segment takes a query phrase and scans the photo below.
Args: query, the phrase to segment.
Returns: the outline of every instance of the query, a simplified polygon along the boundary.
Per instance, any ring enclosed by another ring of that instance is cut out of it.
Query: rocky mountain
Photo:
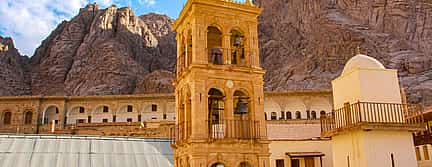
[[[0,36],[0,91],[1,95],[9,96],[13,96],[26,95],[30,94],[30,84],[28,75],[28,71],[26,70],[26,66],[29,61],[28,57],[24,56],[21,56],[17,49],[15,47],[13,42],[11,38],[5,38]]]
[[[261,53],[263,65],[267,72],[265,78],[267,91],[275,91],[293,89],[331,89],[330,81],[340,74],[345,63],[353,56],[358,46],[362,48],[362,52],[378,59],[388,68],[398,69],[402,85],[406,91],[410,102],[421,102],[432,106],[432,1],[424,0],[377,0],[373,1],[355,0],[257,0],[254,2],[265,10],[259,18],[260,22],[259,29]]]
[[[31,71],[31,84],[32,94],[57,95],[97,95],[120,94],[130,94],[134,92],[145,92],[149,90],[135,90],[138,83],[143,83],[145,78],[152,73],[159,70],[173,71],[175,63],[175,36],[171,29],[172,20],[166,16],[151,14],[139,17],[134,15],[130,8],[120,8],[113,6],[100,10],[97,4],[92,4],[80,10],[79,14],[71,20],[61,23],[42,44],[31,59],[30,67]]]
[[[427,0],[378,0],[372,1],[350,0],[254,0],[255,4],[265,9],[259,19],[259,29],[262,64],[267,71],[265,78],[265,90],[270,91],[277,91],[307,89],[331,89],[330,81],[340,74],[346,61],[354,55],[357,47],[362,47],[362,52],[380,60],[386,67],[398,69],[402,84],[411,102],[420,102],[432,106],[432,2]],[[40,46],[30,60],[19,56],[10,39],[1,38],[0,53],[0,77],[5,79],[0,80],[0,95],[99,95],[173,92],[171,83],[174,75],[176,48],[175,34],[172,29],[173,20],[164,15],[150,14],[136,17],[130,9],[113,6],[100,10],[97,4],[92,4],[80,10],[77,16],[60,24]]]

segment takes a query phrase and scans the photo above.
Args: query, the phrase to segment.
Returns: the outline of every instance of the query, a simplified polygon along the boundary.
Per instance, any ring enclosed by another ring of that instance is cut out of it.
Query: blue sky
[[[140,15],[152,12],[166,14],[172,18],[176,18],[186,0],[1,0],[0,7],[0,35],[4,37],[11,37],[14,39],[15,45],[19,50],[21,54],[32,56],[35,50],[46,37],[54,30],[56,26],[64,20],[69,20],[79,12],[79,9],[90,3],[96,2],[103,8],[107,7],[114,4],[120,7],[129,6],[134,10],[135,15]]]

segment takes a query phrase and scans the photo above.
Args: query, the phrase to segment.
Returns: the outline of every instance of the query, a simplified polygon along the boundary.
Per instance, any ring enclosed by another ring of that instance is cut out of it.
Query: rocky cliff
[[[28,62],[28,57],[24,56],[21,56],[17,49],[15,47],[13,42],[11,38],[5,38],[0,36],[0,94],[7,96],[13,96],[26,95],[30,94],[30,86],[28,74],[27,70],[25,68]]]
[[[356,49],[359,45],[363,52],[383,62],[387,68],[398,69],[402,84],[406,91],[411,102],[422,102],[431,104],[432,98],[432,2],[425,0],[379,0],[373,1],[351,0],[255,0],[256,4],[262,7],[264,11],[260,18],[259,32],[263,67],[269,72],[265,75],[266,89],[270,91],[292,89],[331,89],[330,81],[340,74],[346,61],[354,55]]]
[[[98,5],[92,4],[82,9],[72,20],[61,23],[42,44],[31,59],[31,82],[32,94],[37,95],[41,94],[48,95],[97,95],[120,94],[130,94],[134,92],[145,92],[149,90],[135,90],[138,83],[143,83],[143,79],[152,72],[160,70],[173,71],[175,63],[175,36],[171,29],[172,21],[166,16],[151,14],[139,17],[134,15],[130,8],[120,8],[113,6],[106,9],[99,9]]]

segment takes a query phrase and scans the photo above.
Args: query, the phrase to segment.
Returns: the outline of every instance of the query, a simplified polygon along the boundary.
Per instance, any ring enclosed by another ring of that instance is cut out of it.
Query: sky
[[[177,18],[186,0],[0,0],[0,36],[13,38],[15,45],[22,55],[32,56],[35,50],[48,35],[64,20],[69,20],[74,16],[78,14],[80,8],[85,7],[87,4],[96,2],[101,8],[105,8],[114,4],[119,7],[130,6],[134,11],[135,15],[140,15],[152,12],[169,15],[172,18]]]

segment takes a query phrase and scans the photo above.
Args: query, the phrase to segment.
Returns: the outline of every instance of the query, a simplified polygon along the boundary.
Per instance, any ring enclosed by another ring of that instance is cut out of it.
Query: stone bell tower
[[[176,110],[177,117],[176,126],[174,133],[175,139],[173,144],[175,167],[246,167],[250,166],[259,167],[269,167],[269,153],[264,112],[263,76],[265,72],[260,66],[258,42],[257,19],[262,10],[254,5],[248,0],[243,3],[226,0],[188,0],[174,26],[177,36],[177,73],[175,82]]]

